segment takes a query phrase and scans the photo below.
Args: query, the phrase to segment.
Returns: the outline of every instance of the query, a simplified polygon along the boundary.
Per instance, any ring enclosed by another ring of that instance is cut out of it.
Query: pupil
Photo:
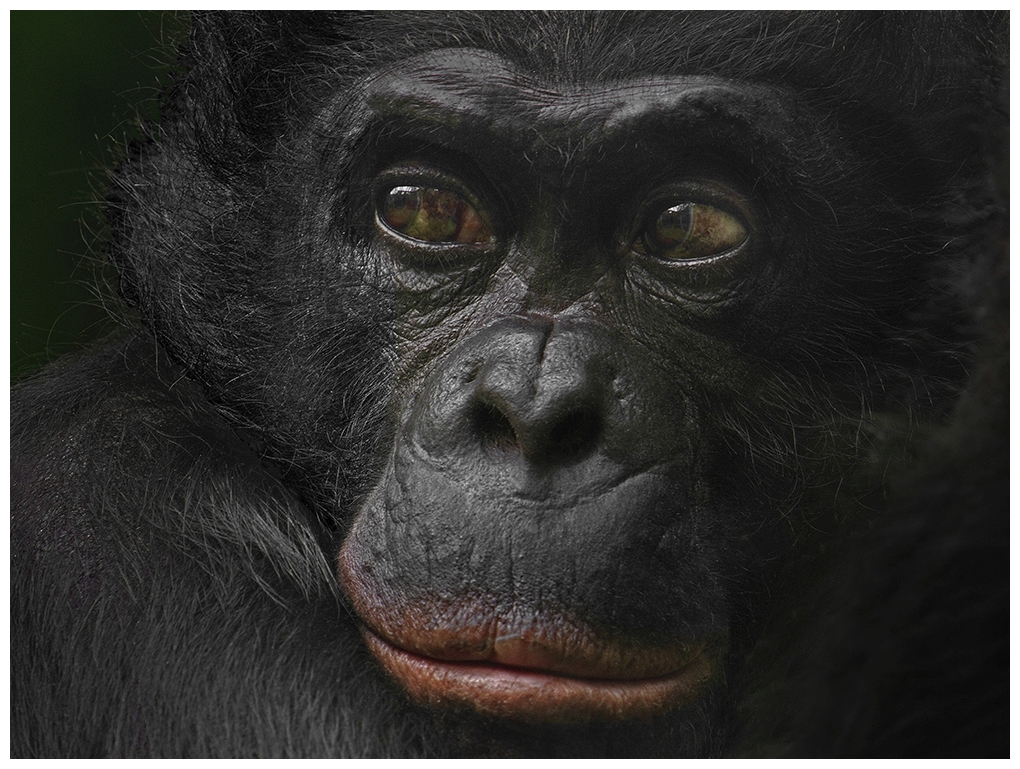
[[[387,224],[399,231],[406,231],[416,217],[421,205],[420,189],[412,186],[395,187],[388,193],[385,205],[385,217]]]
[[[663,211],[659,216],[656,222],[656,240],[664,244],[674,244],[684,241],[690,234],[693,222],[693,205],[688,203],[671,207]]]

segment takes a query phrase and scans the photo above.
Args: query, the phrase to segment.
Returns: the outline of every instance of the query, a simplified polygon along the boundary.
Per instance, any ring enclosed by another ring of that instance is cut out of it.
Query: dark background
[[[172,53],[167,43],[179,40],[187,21],[155,12],[21,12],[10,13],[11,241],[11,376],[16,377],[112,328],[96,285],[116,282],[113,272],[100,266],[103,239],[100,201],[105,193],[109,170],[119,157],[127,137],[139,135],[135,127],[140,116],[156,117],[158,85],[170,81]]]

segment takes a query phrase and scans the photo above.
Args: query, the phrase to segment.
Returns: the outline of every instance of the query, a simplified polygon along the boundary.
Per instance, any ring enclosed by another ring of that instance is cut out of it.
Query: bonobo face
[[[715,415],[736,399],[754,397],[763,375],[748,347],[769,354],[761,326],[783,301],[774,246],[780,213],[768,209],[753,163],[781,150],[793,113],[782,93],[710,77],[644,77],[605,85],[567,86],[544,83],[490,54],[473,50],[447,50],[416,57],[366,81],[363,144],[372,147],[364,187],[374,223],[373,250],[395,286],[397,355],[396,435],[382,478],[363,502],[340,554],[341,581],[363,624],[366,642],[384,668],[418,701],[531,721],[577,721],[647,716],[695,701],[721,670],[740,576],[748,571],[750,544],[771,536],[760,485],[750,484]],[[796,273],[800,257],[792,251],[782,269]]]

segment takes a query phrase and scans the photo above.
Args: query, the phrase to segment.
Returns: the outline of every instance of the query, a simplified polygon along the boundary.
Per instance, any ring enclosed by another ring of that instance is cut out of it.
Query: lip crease
[[[577,722],[647,717],[681,706],[696,699],[712,673],[713,659],[703,646],[693,647],[690,653],[675,661],[673,669],[635,677],[602,665],[574,664],[553,657],[548,650],[519,638],[499,639],[486,655],[453,652],[450,659],[439,659],[431,648],[429,656],[400,647],[363,626],[362,633],[370,650],[391,676],[403,686],[413,700],[426,705],[449,707],[467,707],[488,715],[537,722]]]

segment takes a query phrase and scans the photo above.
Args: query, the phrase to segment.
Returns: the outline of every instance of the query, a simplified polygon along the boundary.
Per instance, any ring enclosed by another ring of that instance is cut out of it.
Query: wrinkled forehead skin
[[[750,125],[767,119],[787,102],[780,90],[713,76],[661,76],[588,86],[550,83],[522,70],[495,54],[474,49],[445,49],[411,58],[367,79],[364,96],[371,110],[380,117],[438,125],[456,124],[463,130],[485,132],[504,141],[517,136],[534,143],[536,137],[597,135],[605,141],[629,135],[666,115],[675,116],[674,130],[705,122],[722,120]]]

